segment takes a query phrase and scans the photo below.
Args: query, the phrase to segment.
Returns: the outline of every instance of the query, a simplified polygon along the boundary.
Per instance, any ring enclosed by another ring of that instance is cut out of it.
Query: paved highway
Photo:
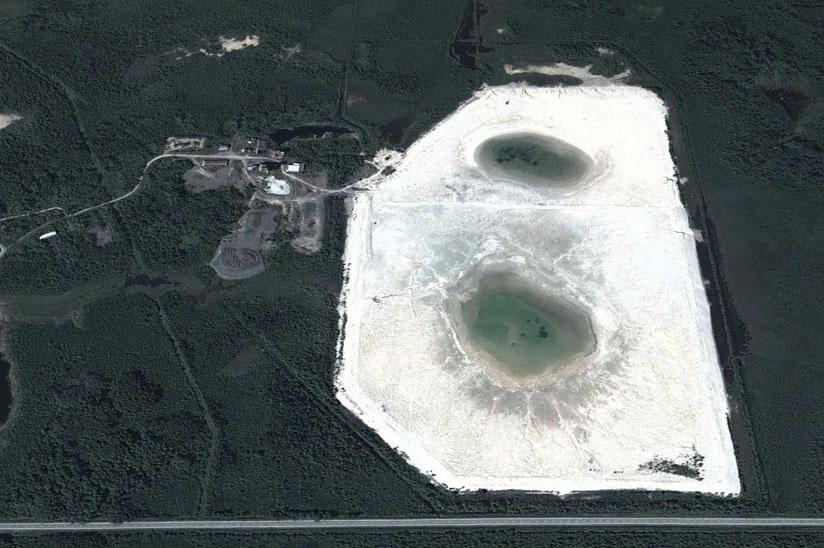
[[[31,532],[169,530],[285,530],[386,529],[406,530],[410,529],[459,528],[542,528],[546,529],[599,528],[641,529],[646,528],[725,528],[748,529],[824,528],[824,518],[670,518],[618,517],[572,517],[564,518],[474,517],[468,518],[353,519],[305,520],[189,520],[167,521],[133,521],[120,523],[102,522],[73,523],[67,522],[0,522],[0,532],[26,531]]]

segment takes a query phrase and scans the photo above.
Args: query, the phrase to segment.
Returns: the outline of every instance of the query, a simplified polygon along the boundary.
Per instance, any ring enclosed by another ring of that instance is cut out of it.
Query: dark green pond
[[[476,154],[477,162],[490,173],[548,186],[562,186],[574,183],[582,179],[592,166],[592,161],[584,152],[560,140],[541,135],[526,133],[518,133],[492,138],[481,144]]]
[[[584,311],[562,299],[539,294],[523,284],[515,275],[495,274],[487,276],[481,280],[477,294],[471,300],[461,303],[461,315],[471,343],[493,357],[507,376],[519,378],[533,377],[555,370],[572,358],[590,353],[595,348],[595,340],[588,317]]]

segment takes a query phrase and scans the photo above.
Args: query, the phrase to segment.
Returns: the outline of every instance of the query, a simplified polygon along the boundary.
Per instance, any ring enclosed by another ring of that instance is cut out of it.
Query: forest
[[[711,533],[690,531],[570,531],[494,530],[478,531],[451,531],[447,530],[396,532],[307,532],[285,533],[255,532],[218,533],[214,532],[112,533],[0,535],[2,546],[10,548],[42,548],[109,547],[132,548],[152,546],[156,548],[192,548],[206,546],[257,548],[358,548],[366,546],[379,546],[383,548],[447,548],[506,547],[517,546],[523,548],[543,547],[576,548],[583,546],[591,548],[726,548],[732,546],[739,548],[809,548],[821,546],[820,536],[809,532],[763,532],[724,531]]]
[[[721,4],[702,0],[650,3],[497,1],[347,2],[249,0],[241,9],[225,0],[161,2],[0,1],[0,112],[18,112],[23,119],[0,131],[0,219],[56,206],[70,213],[126,194],[169,136],[202,136],[218,142],[239,133],[263,137],[302,124],[330,124],[351,128],[358,137],[295,141],[289,154],[330,173],[331,185],[342,186],[379,147],[404,148],[484,84],[512,82],[503,64],[567,62],[610,75],[630,68],[630,82],[656,90],[668,104],[673,148],[693,224],[705,235],[701,251],[733,416],[731,421],[745,492],[737,499],[667,493],[600,493],[567,498],[506,492],[457,494],[433,485],[334,400],[333,383],[346,208],[342,198],[329,199],[322,251],[303,255],[284,244],[269,253],[266,272],[244,281],[221,281],[205,263],[242,213],[248,196],[232,188],[189,195],[179,180],[187,162],[166,160],[151,165],[140,191],[121,201],[69,219],[57,210],[0,225],[0,244],[8,246],[42,222],[51,221],[56,238],[16,242],[0,259],[0,285],[6,358],[12,365],[17,407],[0,433],[0,516],[6,519],[126,519],[152,517],[289,517],[486,514],[824,515],[824,411],[820,404],[824,381],[820,344],[824,282],[821,274],[824,126],[821,9],[811,4]],[[741,545],[813,546],[814,538],[800,531],[757,538],[748,533],[618,533],[585,537],[579,532],[546,537],[524,531],[522,546],[546,543],[674,546]],[[242,535],[188,537],[169,535],[14,536],[3,539],[8,546],[192,544],[241,542]],[[387,546],[468,545],[500,542],[500,532],[396,534],[385,541]],[[286,546],[365,545],[368,533],[256,536],[247,542]],[[219,36],[259,35],[261,45],[216,56]]]

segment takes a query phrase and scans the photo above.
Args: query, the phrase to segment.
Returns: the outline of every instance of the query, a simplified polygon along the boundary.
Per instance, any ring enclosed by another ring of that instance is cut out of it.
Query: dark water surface
[[[474,70],[480,68],[477,58],[479,54],[494,52],[494,48],[483,45],[484,39],[480,30],[481,20],[489,11],[477,0],[470,0],[465,6],[460,25],[449,48],[450,55],[465,68]]]
[[[157,278],[153,278],[144,274],[140,274],[127,279],[124,284],[124,288],[136,286],[157,287],[162,285],[173,284],[173,282],[161,277]]]
[[[575,183],[584,177],[592,165],[591,159],[582,151],[563,141],[546,136],[529,133],[516,133],[492,138],[481,144],[475,156],[479,164],[492,174],[522,180],[544,186],[562,186]]]
[[[13,400],[10,377],[10,371],[11,365],[0,356],[0,427],[7,421],[12,408]]]
[[[352,133],[350,129],[343,127],[319,125],[308,125],[299,127],[292,129],[284,129],[275,131],[270,138],[276,143],[281,145],[295,138],[303,139],[320,138],[327,134],[333,137],[338,137]]]

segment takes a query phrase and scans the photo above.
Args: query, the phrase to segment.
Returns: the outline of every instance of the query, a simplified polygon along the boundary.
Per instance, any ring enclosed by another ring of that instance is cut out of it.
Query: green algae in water
[[[461,304],[461,315],[471,343],[494,358],[504,374],[510,377],[521,378],[534,377],[557,369],[571,358],[589,353],[594,348],[595,342],[588,318],[584,312],[565,301],[547,296],[535,294],[508,276],[482,280],[483,288],[475,298]]]
[[[476,156],[478,163],[491,173],[549,186],[560,186],[577,182],[585,176],[592,164],[591,159],[582,151],[560,140],[545,136],[528,133],[521,133],[495,137],[485,141],[479,148]]]

